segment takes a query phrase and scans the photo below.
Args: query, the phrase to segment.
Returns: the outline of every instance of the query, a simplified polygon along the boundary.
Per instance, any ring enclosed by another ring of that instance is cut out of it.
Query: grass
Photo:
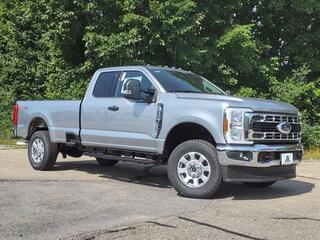
[[[309,160],[320,160],[320,148],[316,148],[318,149],[306,149],[304,152],[304,159]]]
[[[8,138],[7,138],[0,138],[0,145],[11,145],[9,146],[14,145],[15,147],[17,140]]]

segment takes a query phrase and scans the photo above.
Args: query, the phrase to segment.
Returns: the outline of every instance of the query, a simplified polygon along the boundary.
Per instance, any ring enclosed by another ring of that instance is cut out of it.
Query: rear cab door
[[[112,101],[117,84],[119,78],[121,74],[121,71],[97,71],[94,75],[90,84],[87,90],[85,97],[82,102],[81,109],[81,120],[80,118],[81,126],[81,130],[80,135],[82,144],[86,146],[100,146],[107,147],[107,122],[108,106],[112,104],[111,101]]]

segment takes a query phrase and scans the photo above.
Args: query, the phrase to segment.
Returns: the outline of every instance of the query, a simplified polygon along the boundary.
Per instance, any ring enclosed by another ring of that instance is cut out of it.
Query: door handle
[[[119,107],[117,106],[110,106],[109,105],[108,110],[114,111],[118,111],[119,109]]]

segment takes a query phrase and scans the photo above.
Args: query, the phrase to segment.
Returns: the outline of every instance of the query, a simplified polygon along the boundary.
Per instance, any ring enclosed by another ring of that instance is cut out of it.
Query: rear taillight
[[[15,106],[14,104],[12,116],[12,120],[14,127],[17,127],[18,121],[19,107],[20,106],[16,104]]]

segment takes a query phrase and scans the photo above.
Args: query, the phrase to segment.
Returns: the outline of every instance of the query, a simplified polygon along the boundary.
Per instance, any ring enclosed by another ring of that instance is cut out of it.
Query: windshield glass
[[[160,83],[167,92],[180,92],[201,93],[214,94],[227,95],[223,91],[209,81],[200,76],[190,72],[185,72],[172,70],[162,69],[150,69],[150,70]]]

